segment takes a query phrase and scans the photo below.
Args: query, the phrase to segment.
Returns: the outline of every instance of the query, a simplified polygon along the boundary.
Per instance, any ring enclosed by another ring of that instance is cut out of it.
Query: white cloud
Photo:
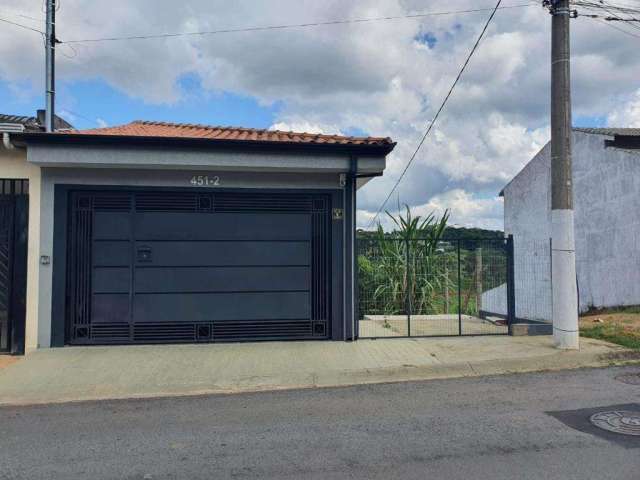
[[[376,211],[401,172],[459,70],[490,12],[415,19],[153,40],[75,44],[77,56],[58,56],[57,72],[60,80],[102,79],[120,91],[151,104],[173,104],[185,97],[178,80],[185,75],[195,76],[210,93],[228,92],[249,96],[263,105],[279,104],[272,128],[332,133],[362,130],[376,136],[389,136],[398,142],[384,177],[370,182],[359,194],[360,219]],[[392,200],[423,208],[433,202],[457,204],[459,223],[495,225],[499,222],[497,192],[543,145],[549,137],[550,17],[541,7],[501,9],[441,117]],[[63,41],[67,39],[273,25],[351,18],[394,16],[442,9],[434,3],[415,0],[274,0],[269,2],[254,0],[192,0],[183,4],[164,0],[113,1],[64,0],[57,16],[57,34]],[[626,126],[639,125],[640,97],[637,84],[640,61],[634,40],[587,18],[578,18],[572,23],[574,116],[606,117],[611,125]],[[42,91],[43,48],[40,35],[7,26],[0,29],[0,77],[22,95]],[[40,16],[40,1],[29,4],[23,0],[0,0],[2,11]],[[446,9],[478,8],[478,0],[450,0]],[[415,39],[422,33],[436,39],[433,48],[427,48]]]
[[[316,123],[312,123],[303,119],[299,119],[297,120],[293,120],[289,122],[277,122],[270,127],[271,130],[289,131],[298,132],[305,132],[315,134],[333,134],[338,135],[342,134],[338,126],[334,125],[321,125]]]
[[[453,189],[432,197],[425,203],[412,206],[412,214],[424,217],[432,213],[440,217],[448,210],[450,214],[449,225],[468,227],[473,226],[497,230],[502,228],[502,198],[495,197],[491,198],[480,198],[461,189]],[[368,229],[375,214],[365,210],[359,210],[357,217],[358,227]],[[379,221],[385,229],[393,228],[390,218],[386,213],[377,218],[376,225]],[[403,205],[400,210],[405,210]],[[392,210],[397,210],[396,206]]]
[[[638,89],[628,102],[622,105],[611,112],[607,119],[608,126],[621,127],[627,127],[640,128],[640,89]]]

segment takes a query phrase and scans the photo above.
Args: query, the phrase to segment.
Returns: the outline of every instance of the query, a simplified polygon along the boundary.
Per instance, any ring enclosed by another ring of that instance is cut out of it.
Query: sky
[[[491,11],[381,21],[142,40],[60,44],[57,50],[57,112],[79,129],[116,125],[139,119],[328,133],[390,137],[399,144],[389,158],[384,176],[373,180],[359,191],[358,226],[367,227],[403,169],[453,81]],[[387,207],[391,212],[406,203],[418,214],[451,212],[451,224],[501,230],[504,210],[497,192],[549,141],[550,15],[535,1],[505,0],[502,5],[515,7],[499,10],[462,80]],[[57,16],[57,37],[63,41],[97,38],[321,22],[453,11],[494,7],[494,0],[238,0],[233,2],[214,0],[112,0],[105,2],[82,0],[61,0]],[[572,21],[572,69],[574,126],[640,126],[640,38],[625,34],[597,20],[581,17]],[[0,113],[31,115],[44,105],[44,51],[42,37],[38,33],[0,22]],[[0,18],[43,30],[42,0],[0,0]]]

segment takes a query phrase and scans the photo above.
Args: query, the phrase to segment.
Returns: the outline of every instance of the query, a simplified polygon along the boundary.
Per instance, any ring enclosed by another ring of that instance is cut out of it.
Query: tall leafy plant
[[[386,234],[379,223],[373,243],[359,256],[360,287],[369,293],[367,305],[363,305],[367,313],[395,314],[405,312],[410,303],[411,310],[415,313],[431,313],[435,310],[443,289],[449,288],[449,277],[442,263],[443,254],[440,248],[440,243],[449,218],[448,210],[439,218],[433,212],[425,217],[413,215],[408,205],[405,205],[405,212],[396,215],[386,212],[396,227],[392,233]]]

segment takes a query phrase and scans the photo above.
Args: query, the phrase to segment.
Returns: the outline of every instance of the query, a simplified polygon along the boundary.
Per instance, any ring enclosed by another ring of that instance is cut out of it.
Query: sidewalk
[[[297,342],[191,345],[82,347],[40,350],[0,370],[0,405],[18,405],[104,399],[139,398],[207,394],[318,387],[458,377],[603,366],[639,361],[640,353],[596,340],[582,339],[580,352],[564,352],[554,349],[550,337],[470,337],[415,339],[361,340],[354,343],[332,342]]]

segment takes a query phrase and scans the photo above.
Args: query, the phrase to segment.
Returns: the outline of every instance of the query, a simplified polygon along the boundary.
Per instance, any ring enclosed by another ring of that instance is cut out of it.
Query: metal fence
[[[435,243],[427,239],[407,240],[391,237],[368,236],[357,239],[358,285],[358,337],[364,338],[480,335],[507,334],[510,315],[513,310],[513,243],[511,239],[447,239]],[[507,312],[501,310],[502,305],[507,306]]]

